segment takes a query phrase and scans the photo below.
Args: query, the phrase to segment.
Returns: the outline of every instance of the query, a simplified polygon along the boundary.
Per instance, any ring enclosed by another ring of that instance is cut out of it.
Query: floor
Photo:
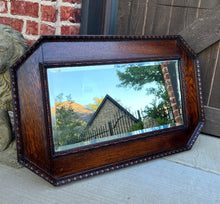
[[[210,137],[211,136],[200,135],[197,140],[192,150],[164,158],[122,169],[59,187],[54,187],[27,169],[25,168],[17,169],[0,164],[0,204],[16,203],[23,204],[47,203],[58,204],[60,203],[65,204],[73,203],[88,204],[109,204],[107,203],[116,204],[140,204],[150,203],[161,204],[171,203],[190,204],[220,204],[220,138]]]

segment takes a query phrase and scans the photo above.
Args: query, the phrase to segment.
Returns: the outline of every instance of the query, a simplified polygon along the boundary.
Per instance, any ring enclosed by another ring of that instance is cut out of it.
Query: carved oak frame
[[[191,149],[203,126],[204,122],[204,113],[203,106],[199,62],[197,56],[181,36],[43,36],[11,67],[11,73],[15,123],[15,131],[17,143],[17,153],[19,163],[23,165],[55,186],[64,184],[107,172],[158,158]],[[179,126],[156,131],[113,140],[59,152],[54,151],[51,123],[50,109],[46,69],[56,67],[92,65],[135,62],[159,60],[170,60],[175,59],[179,61],[179,69],[183,106],[184,124]]]

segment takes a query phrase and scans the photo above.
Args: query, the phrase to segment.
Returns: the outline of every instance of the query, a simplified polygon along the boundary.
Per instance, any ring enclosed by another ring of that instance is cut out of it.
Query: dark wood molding
[[[54,185],[60,185],[92,176],[140,163],[190,149],[198,136],[204,123],[204,111],[203,106],[199,63],[196,55],[186,42],[179,36],[43,36],[11,67],[11,73],[15,121],[15,127],[17,143],[18,159],[20,163],[46,180]],[[184,124],[179,126],[159,130],[147,133],[141,133],[137,135],[103,142],[56,153],[53,146],[53,140],[51,132],[51,118],[48,96],[48,88],[45,69],[52,67],[62,67],[74,65],[102,64],[162,60],[168,60],[175,59],[179,61],[181,91],[183,102]]]
[[[216,136],[220,137],[220,109],[207,106],[205,106],[204,109],[205,111],[206,121],[202,130],[203,133],[208,134],[215,136]]]
[[[218,5],[206,13],[198,19],[193,22],[193,23],[189,25],[183,30],[179,33],[190,45],[196,53],[199,53],[211,45],[218,41],[219,41],[220,37],[220,5]]]

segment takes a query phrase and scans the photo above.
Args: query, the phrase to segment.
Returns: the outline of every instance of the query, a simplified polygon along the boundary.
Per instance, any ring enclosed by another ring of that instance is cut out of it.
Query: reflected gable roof
[[[91,125],[93,121],[96,117],[108,99],[111,103],[112,103],[120,110],[123,112],[133,120],[133,121],[138,122],[139,120],[130,113],[123,107],[111,97],[107,94],[106,95],[103,100],[101,104],[99,106],[96,111],[91,118],[87,124],[87,126],[90,126]]]

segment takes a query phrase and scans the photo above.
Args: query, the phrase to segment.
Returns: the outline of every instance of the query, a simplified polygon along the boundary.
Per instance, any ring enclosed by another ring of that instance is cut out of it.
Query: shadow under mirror
[[[54,146],[55,152],[66,150],[87,145],[135,135],[166,128],[182,125],[183,121],[181,94],[178,67],[178,60],[172,60],[170,61],[140,62],[140,63],[81,66],[75,67],[49,68],[47,70],[52,125]]]

